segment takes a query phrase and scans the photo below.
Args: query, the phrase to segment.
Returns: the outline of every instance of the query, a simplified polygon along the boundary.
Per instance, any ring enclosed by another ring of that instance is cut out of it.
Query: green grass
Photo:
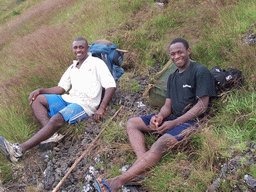
[[[0,51],[0,69],[1,75],[0,80],[1,86],[0,134],[14,142],[23,142],[38,130],[40,126],[33,113],[28,103],[28,96],[30,92],[38,88],[56,86],[62,74],[72,62],[74,58],[71,48],[71,41],[77,37],[83,36],[91,43],[96,40],[103,38],[115,42],[119,48],[129,50],[123,63],[133,67],[127,70],[120,80],[119,89],[136,92],[143,91],[136,79],[137,76],[148,75],[149,68],[160,62],[162,66],[169,60],[168,45],[174,37],[183,37],[188,40],[192,49],[192,58],[207,67],[219,66],[225,69],[232,67],[240,69],[245,76],[245,84],[243,89],[225,95],[220,99],[214,101],[210,122],[198,135],[193,137],[188,145],[166,154],[158,166],[148,173],[150,180],[146,182],[146,187],[154,191],[205,191],[220,170],[219,163],[225,161],[229,155],[226,151],[226,147],[238,151],[246,150],[246,140],[255,142],[256,124],[255,112],[256,52],[256,46],[248,46],[240,40],[250,30],[256,32],[256,28],[250,29],[256,22],[256,2],[251,0],[206,1],[192,0],[173,1],[163,8],[156,6],[155,1],[137,0],[80,1],[76,0],[70,1],[64,0],[56,6],[52,0],[52,7],[43,0],[9,1],[0,0],[0,7]],[[117,154],[123,154],[122,158],[117,155],[111,164],[111,170],[107,170],[110,177],[120,174],[119,170],[126,162],[133,163],[135,156],[131,151],[125,129],[119,122],[125,123],[131,114],[125,114],[122,118],[110,124],[105,131],[102,141]],[[0,174],[1,180],[12,180],[11,167],[1,155],[0,164]],[[75,135],[83,134],[83,122],[73,127],[64,127]],[[221,184],[220,190],[227,192],[234,181],[230,181]],[[151,146],[155,139],[149,135],[147,147]],[[255,175],[255,166],[248,168],[250,174]],[[34,17],[39,10],[43,12],[40,17]],[[189,169],[190,173],[187,177],[182,177]]]
[[[141,87],[136,79],[132,78],[131,79],[131,75],[134,75],[130,73],[126,73],[124,74],[123,74],[122,78],[119,82],[119,86],[123,89],[128,91],[130,90],[134,92],[136,92],[142,89],[141,88]]]
[[[255,127],[256,123],[255,118],[255,97],[256,95],[254,91],[249,94],[245,95],[244,90],[239,90],[233,93],[228,96],[224,106],[220,109],[219,113],[215,118],[216,122],[215,122],[217,129],[218,133],[225,134],[228,140],[234,142],[242,143],[248,140],[255,140]]]

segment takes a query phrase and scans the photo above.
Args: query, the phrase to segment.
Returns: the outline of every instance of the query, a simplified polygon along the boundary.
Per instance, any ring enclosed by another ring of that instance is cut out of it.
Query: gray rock
[[[95,189],[92,185],[92,184],[88,182],[84,184],[82,188],[82,191],[80,192],[94,192],[95,190]]]
[[[253,176],[249,175],[245,175],[244,178],[245,183],[247,184],[250,189],[256,190],[256,180]]]

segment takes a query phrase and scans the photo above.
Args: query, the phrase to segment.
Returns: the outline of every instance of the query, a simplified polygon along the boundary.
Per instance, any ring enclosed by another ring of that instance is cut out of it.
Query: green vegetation
[[[245,149],[247,140],[255,142],[256,124],[255,110],[256,46],[249,46],[240,40],[252,29],[255,33],[256,28],[249,28],[256,23],[256,4],[254,0],[220,0],[216,1],[198,0],[171,1],[164,7],[157,6],[153,0],[107,0],[88,1],[68,0],[47,1],[41,0],[10,0],[6,1],[0,0],[0,70],[1,74],[0,81],[1,98],[0,103],[0,134],[13,142],[22,142],[29,138],[40,126],[34,116],[27,99],[30,92],[37,88],[56,86],[62,74],[71,63],[73,58],[71,47],[71,41],[77,37],[83,36],[91,43],[97,39],[104,38],[116,43],[119,48],[130,50],[123,63],[131,67],[120,80],[119,87],[136,92],[142,90],[135,77],[148,74],[149,69],[157,63],[165,64],[169,58],[167,46],[174,37],[182,37],[188,40],[192,49],[192,58],[202,64],[210,68],[216,65],[225,69],[232,67],[240,69],[245,76],[245,84],[242,89],[225,95],[220,99],[214,101],[211,114],[211,118],[207,125],[184,146],[178,147],[165,155],[162,161],[147,174],[150,180],[146,181],[146,187],[152,191],[205,191],[220,171],[220,163],[225,161],[229,156],[227,148],[239,151]],[[122,158],[117,155],[116,163],[112,163],[109,172],[109,176],[118,175],[120,166],[128,162],[132,163],[135,157],[131,150],[124,128],[127,120],[127,114],[120,119],[112,123],[105,132],[102,146],[106,145],[111,149],[123,154]],[[11,165],[6,159],[0,157],[0,174],[1,180],[11,180]],[[228,181],[220,185],[220,191],[229,191],[233,181]],[[68,127],[75,135],[82,134],[80,129],[84,126],[80,124],[75,127]],[[255,176],[256,172],[255,166],[246,169],[251,175]],[[155,139],[150,135],[147,139],[150,145]],[[124,126],[120,126],[121,121]]]

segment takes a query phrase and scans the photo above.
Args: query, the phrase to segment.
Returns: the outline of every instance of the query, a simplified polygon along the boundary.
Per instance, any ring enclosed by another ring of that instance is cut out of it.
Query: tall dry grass
[[[79,2],[76,0],[57,0],[53,1],[49,0],[46,0],[39,3],[38,3],[26,10],[20,15],[18,15],[0,26],[0,50],[4,48],[8,43],[12,41],[17,37],[19,38],[25,36],[41,27],[42,25],[47,24],[50,22],[52,17],[59,12],[61,12],[71,6],[76,2]]]
[[[1,134],[12,141],[21,142],[29,138],[34,131],[37,130],[39,125],[33,116],[32,111],[29,106],[28,99],[29,92],[41,87],[51,87],[56,86],[62,74],[72,62],[73,57],[71,47],[71,39],[68,30],[63,26],[56,27],[52,26],[43,26],[42,28],[12,43],[1,52],[1,54],[9,53],[3,63],[1,70],[7,72],[1,75],[1,111],[0,115],[1,119],[0,121],[2,125],[0,132]]]

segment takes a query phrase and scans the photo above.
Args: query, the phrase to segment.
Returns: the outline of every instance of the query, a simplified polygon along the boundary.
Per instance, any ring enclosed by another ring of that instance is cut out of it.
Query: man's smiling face
[[[178,68],[180,72],[182,72],[186,70],[189,67],[190,61],[189,55],[191,51],[190,52],[190,48],[186,49],[182,42],[178,42],[173,44],[172,44],[169,49],[170,51],[170,55],[172,60]]]
[[[87,54],[89,47],[87,43],[85,41],[81,40],[82,41],[73,41],[72,45],[73,49],[73,52],[78,60],[81,61],[85,60],[87,58]]]

